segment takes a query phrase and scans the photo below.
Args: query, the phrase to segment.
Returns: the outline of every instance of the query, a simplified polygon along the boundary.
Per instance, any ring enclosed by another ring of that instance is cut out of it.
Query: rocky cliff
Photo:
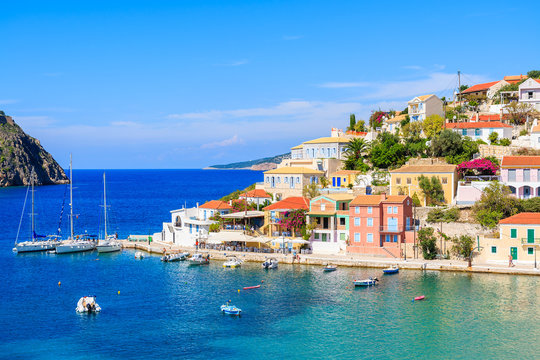
[[[0,187],[27,185],[32,169],[34,169],[37,179],[36,185],[56,184],[67,183],[69,181],[64,171],[48,152],[41,146],[38,140],[26,134],[13,120],[10,116],[6,116],[4,112],[0,110]]]

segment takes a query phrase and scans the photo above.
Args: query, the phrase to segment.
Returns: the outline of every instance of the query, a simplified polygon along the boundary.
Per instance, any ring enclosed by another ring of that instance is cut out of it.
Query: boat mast
[[[105,241],[107,238],[107,212],[106,193],[106,176],[104,171],[103,177],[104,195],[104,223],[105,227],[104,232],[105,236],[104,237]]]
[[[31,217],[31,232],[32,230],[31,237],[32,241],[36,240],[35,239],[35,230],[34,211],[34,177],[35,173],[34,172],[34,168],[32,168],[32,171],[30,177],[31,186],[32,198]]]
[[[74,238],[73,219],[73,194],[72,189],[73,191],[72,183],[73,185],[72,166],[72,154],[70,154],[70,232],[71,240],[75,239]]]

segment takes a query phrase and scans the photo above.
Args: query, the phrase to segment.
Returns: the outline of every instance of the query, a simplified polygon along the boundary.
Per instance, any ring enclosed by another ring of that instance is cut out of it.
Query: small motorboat
[[[375,277],[375,278],[370,277],[369,279],[359,280],[353,280],[353,282],[355,286],[359,286],[366,287],[376,285],[379,280]]]
[[[177,253],[173,254],[165,255],[161,258],[161,261],[165,262],[169,262],[182,261],[186,260],[189,255],[189,253],[188,252],[184,252],[182,253]]]
[[[139,251],[135,252],[135,256],[134,254],[135,259],[143,259],[145,257],[143,252]]]
[[[275,258],[268,258],[270,259],[266,259],[262,264],[262,268],[267,269],[274,269],[278,267],[278,260]]]
[[[399,272],[399,267],[397,265],[393,265],[388,268],[384,269],[383,268],[383,273],[386,274],[395,274]]]
[[[261,286],[260,284],[255,286],[244,287],[243,290],[256,289],[260,288]]]
[[[327,265],[323,267],[323,271],[326,272],[331,272],[337,270],[337,265],[333,265],[327,264]]]
[[[96,313],[101,311],[101,307],[97,304],[96,300],[96,296],[85,296],[81,298],[80,299],[77,304],[76,311],[79,313]]]
[[[235,256],[229,256],[227,261],[223,263],[223,267],[226,268],[233,268],[240,267],[242,263],[242,260],[239,259]]]
[[[413,299],[413,303],[415,301],[420,301],[425,299],[425,295],[420,295],[422,296],[418,296]]]
[[[240,315],[242,310],[233,305],[232,305],[229,303],[225,304],[227,305],[222,305],[221,308],[221,312],[225,314],[232,315]]]
[[[206,254],[204,257],[203,255],[199,253],[194,253],[188,260],[190,265],[208,265],[209,263],[209,254]]]

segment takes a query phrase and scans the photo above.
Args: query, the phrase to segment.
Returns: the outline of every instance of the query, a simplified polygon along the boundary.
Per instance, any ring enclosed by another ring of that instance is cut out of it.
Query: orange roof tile
[[[503,124],[502,122],[498,121],[484,121],[482,122],[480,121],[478,122],[453,123],[448,123],[446,124],[446,128],[452,129],[453,128],[461,129],[482,128],[512,128],[512,126],[507,124]]]
[[[504,156],[501,163],[501,167],[540,167],[540,156]]]
[[[256,198],[271,198],[271,197],[265,190],[261,189],[256,189],[248,191],[246,193],[242,193],[238,196],[241,198],[249,197]]]
[[[432,165],[405,165],[398,169],[392,170],[391,169],[390,173],[420,173],[418,174],[427,173],[453,173],[456,169],[458,165],[446,164],[434,164]]]
[[[361,174],[361,171],[355,170],[339,170],[332,174],[331,175],[331,176],[340,175],[350,175]]]
[[[262,209],[266,211],[273,210],[291,210],[302,209],[309,210],[309,199],[302,197],[289,197],[282,200],[272,204]]]
[[[404,201],[408,197],[404,195],[392,195],[384,197],[381,195],[359,195],[349,204],[350,206],[361,205],[379,205],[381,202],[386,203],[396,203],[396,202],[400,203]]]
[[[540,132],[540,124],[538,125],[537,125],[534,127],[533,127],[531,132],[535,133]]]
[[[529,78],[528,77],[527,75],[516,75],[512,76],[504,76],[503,80],[507,81],[508,83],[513,84],[525,79]]]
[[[540,225],[540,213],[524,212],[523,212],[501,220],[500,219],[499,224],[528,224],[532,225],[535,224]]]
[[[226,202],[218,200],[211,200],[200,206],[199,205],[200,208],[215,209],[219,210],[232,209],[232,207]]]
[[[493,121],[498,121],[502,120],[500,114],[487,114],[483,115],[479,115],[478,117],[478,121],[480,122]],[[505,120],[511,119],[509,114],[503,114],[502,119]],[[472,115],[470,119],[472,120],[470,121],[476,121],[476,115]]]
[[[483,83],[481,84],[477,84],[461,92],[463,94],[464,94],[481,91],[486,91],[491,87],[496,84],[500,82],[501,81],[495,81],[493,82]]]

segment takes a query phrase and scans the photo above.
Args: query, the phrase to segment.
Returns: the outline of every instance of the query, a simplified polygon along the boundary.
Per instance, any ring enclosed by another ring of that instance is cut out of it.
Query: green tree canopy
[[[448,163],[455,164],[459,164],[465,161],[468,161],[472,159],[474,154],[478,152],[479,141],[474,141],[468,137],[463,137],[458,133],[448,129],[444,129],[439,135],[434,137],[431,142],[431,155],[437,157],[444,157]]]
[[[431,139],[434,136],[438,134],[443,130],[444,124],[444,119],[440,116],[435,114],[429,116],[423,121],[422,125],[422,129],[426,137]]]
[[[354,130],[355,128],[356,123],[355,114],[350,114],[350,122],[349,127],[348,129],[350,130]]]
[[[400,166],[404,164],[406,160],[406,150],[404,145],[400,141],[399,136],[385,132],[379,135],[372,145],[369,157],[373,166],[379,168],[387,168]]]
[[[423,254],[424,259],[430,260],[436,258],[437,254],[436,238],[434,235],[434,229],[430,227],[424,227],[418,231],[419,244]]]
[[[431,179],[423,175],[421,175],[418,179],[419,186],[423,193],[426,199],[426,203],[429,205],[435,205],[439,204],[444,203],[445,199],[444,198],[444,192],[442,188],[442,184],[438,178],[434,176],[431,177]]]
[[[485,227],[492,228],[496,226],[501,219],[514,215],[520,211],[521,205],[518,199],[511,195],[510,189],[506,186],[498,182],[494,182],[484,189],[480,199],[472,206],[472,213],[477,222]]]
[[[527,75],[529,78],[533,78],[536,79],[540,78],[540,70],[532,70],[528,72]]]

